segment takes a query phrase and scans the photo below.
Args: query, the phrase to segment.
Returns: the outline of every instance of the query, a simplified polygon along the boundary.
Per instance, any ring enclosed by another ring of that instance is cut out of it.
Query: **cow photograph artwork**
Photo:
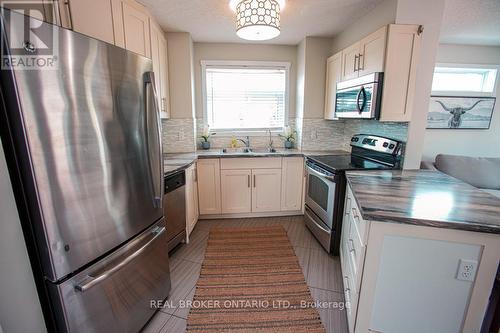
[[[492,97],[467,97],[445,96],[431,96],[427,121],[427,129],[489,129],[496,98]]]

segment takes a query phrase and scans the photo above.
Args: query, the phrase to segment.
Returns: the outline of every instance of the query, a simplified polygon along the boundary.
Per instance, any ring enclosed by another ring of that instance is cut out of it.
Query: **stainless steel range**
[[[342,224],[346,184],[345,171],[352,170],[362,170],[399,169],[404,146],[402,142],[388,138],[370,135],[360,134],[352,137],[351,142],[352,152],[343,154],[311,156],[307,158],[306,164],[307,176],[305,208],[305,217],[307,226],[326,250],[334,255],[338,255]]]

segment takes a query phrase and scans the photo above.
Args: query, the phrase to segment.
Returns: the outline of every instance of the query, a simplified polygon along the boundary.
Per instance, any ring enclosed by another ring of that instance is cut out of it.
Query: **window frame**
[[[206,79],[206,72],[207,68],[212,67],[230,69],[244,68],[265,69],[278,69],[285,70],[285,87],[284,120],[283,128],[274,128],[224,129],[209,128],[211,132],[217,132],[217,136],[232,136],[237,135],[242,136],[260,136],[266,134],[270,129],[272,133],[281,133],[285,127],[289,125],[290,88],[290,74],[291,62],[265,61],[238,61],[216,60],[201,60],[201,74],[203,117],[203,125],[208,126],[207,90]]]
[[[453,68],[462,68],[493,69],[497,70],[495,84],[491,93],[487,92],[467,91],[468,90],[460,91],[453,91],[432,90],[431,86],[431,96],[446,96],[459,97],[463,96],[474,97],[496,97],[496,93],[499,86],[500,74],[500,65],[492,64],[477,64],[455,63],[435,63],[434,69],[438,67]],[[433,81],[434,79],[434,71],[433,73]]]

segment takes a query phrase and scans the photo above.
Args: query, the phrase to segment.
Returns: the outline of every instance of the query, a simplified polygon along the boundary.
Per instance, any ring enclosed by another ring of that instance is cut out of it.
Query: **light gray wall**
[[[291,62],[290,73],[290,92],[289,99],[290,103],[289,114],[289,118],[295,118],[296,111],[295,111],[297,67],[297,46],[258,44],[217,43],[194,43],[194,75],[196,107],[196,118],[203,118],[203,112],[202,90],[201,75],[201,61],[206,60],[250,61],[272,61]]]
[[[306,39],[303,39],[297,47],[297,67],[296,90],[296,118],[304,118],[304,103],[305,73],[306,51]]]
[[[334,38],[331,47],[331,55],[351,45],[384,26],[395,22],[397,4],[398,0],[384,0],[384,1],[364,16],[354,22],[348,27]]]
[[[189,33],[181,32],[167,33],[169,73],[169,85],[170,95],[171,119],[193,119],[194,115],[193,76],[192,70],[193,66],[193,42]]]
[[[331,38],[306,37],[305,41],[304,86],[304,109],[303,118],[314,119],[324,119],[324,114],[325,91],[326,81],[326,63],[327,59],[331,54]]]
[[[171,119],[162,121],[162,140],[164,153],[168,153],[191,152],[195,150],[196,130],[194,118],[195,116],[195,108],[194,81],[193,42],[190,34],[185,32],[174,32],[166,34],[168,46],[169,80]]]
[[[0,325],[6,333],[46,332],[44,321],[29,261],[26,247],[13,194],[12,188],[6,164],[3,148],[0,142],[0,268]]]
[[[433,161],[436,155],[441,153],[479,157],[493,157],[500,158],[500,122],[500,89],[497,88],[496,94],[497,101],[493,112],[493,116],[490,129],[486,130],[453,130],[427,129],[425,133],[425,138],[423,154],[423,160],[429,161]],[[439,46],[437,58],[437,63],[450,63],[463,64],[500,66],[500,47],[463,45],[457,45],[443,44]],[[497,81],[497,87],[500,86]]]

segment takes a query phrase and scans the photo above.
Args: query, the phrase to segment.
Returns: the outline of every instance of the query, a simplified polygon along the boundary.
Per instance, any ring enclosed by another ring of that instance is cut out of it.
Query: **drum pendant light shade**
[[[259,41],[272,39],[280,35],[280,5],[277,0],[241,0],[236,7],[236,14],[237,34],[241,39]]]

